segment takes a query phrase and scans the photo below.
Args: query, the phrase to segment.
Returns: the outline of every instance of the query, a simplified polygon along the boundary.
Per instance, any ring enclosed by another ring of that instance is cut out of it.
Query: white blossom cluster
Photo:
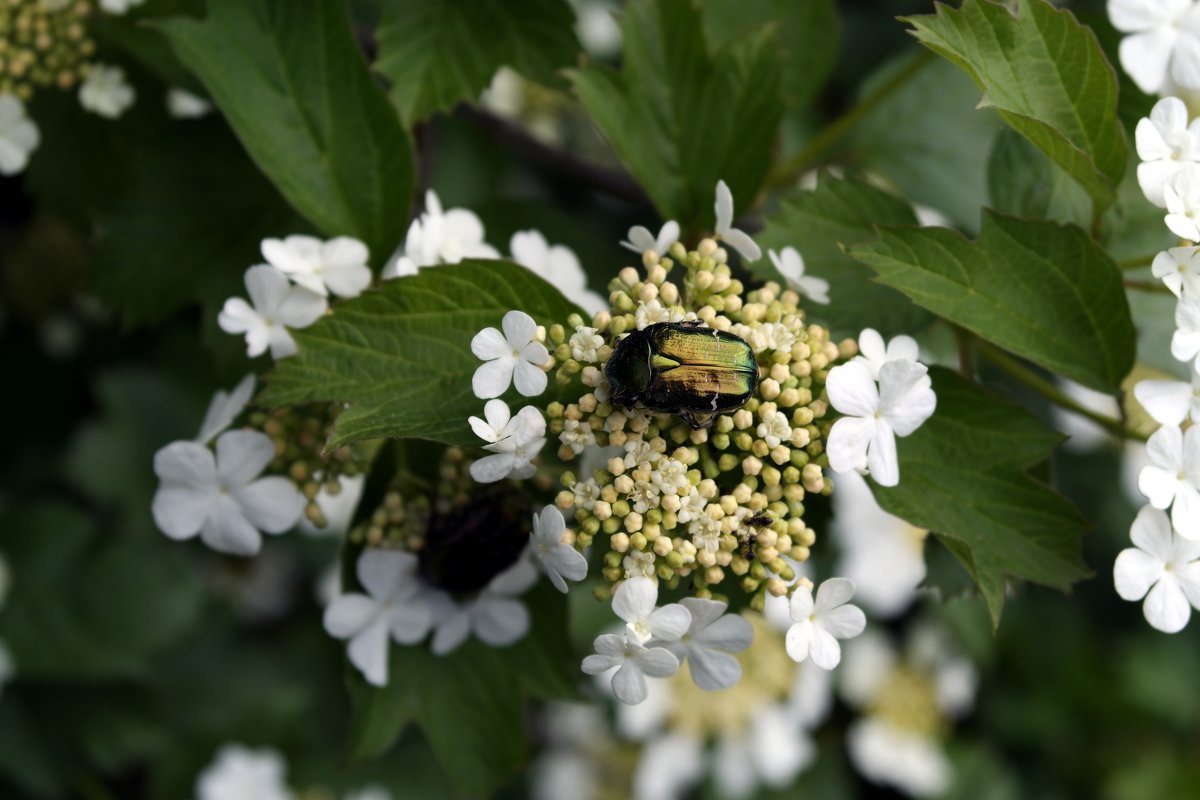
[[[527,546],[511,566],[499,572],[478,592],[462,600],[427,582],[418,571],[419,557],[411,552],[380,547],[365,548],[357,560],[356,575],[365,592],[348,592],[337,597],[326,607],[324,624],[329,635],[348,640],[348,658],[372,685],[383,686],[388,682],[388,656],[391,642],[405,646],[417,645],[432,633],[431,651],[440,657],[452,653],[472,636],[491,647],[506,647],[524,638],[530,627],[529,611],[519,597],[533,586],[537,578],[536,562],[558,590],[566,592],[566,580],[578,581],[587,576],[587,564],[582,554],[563,541],[566,533],[565,521],[557,509],[549,505],[532,519],[532,532]]]
[[[856,769],[871,782],[891,786],[910,796],[920,798],[941,796],[950,788],[954,767],[942,744],[953,722],[968,713],[973,705],[978,680],[971,662],[956,652],[941,629],[920,626],[909,633],[902,651],[885,634],[872,632],[856,640],[847,647],[845,668],[840,672],[839,692],[848,705],[863,712],[847,730],[846,743],[850,758]]]
[[[1183,0],[1150,3],[1145,0],[1109,0],[1109,15],[1115,27],[1129,34],[1121,44],[1121,64],[1144,91],[1165,95],[1136,126],[1139,184],[1148,201],[1165,210],[1164,223],[1182,242],[1156,255],[1151,265],[1152,272],[1177,298],[1171,355],[1188,366],[1190,381],[1143,380],[1134,385],[1134,397],[1160,426],[1147,443],[1147,463],[1138,474],[1138,489],[1150,502],[1137,515],[1130,533],[1134,547],[1122,551],[1114,562],[1114,582],[1119,595],[1130,602],[1144,599],[1143,612],[1151,627],[1173,634],[1187,625],[1193,608],[1200,608],[1200,430],[1193,426],[1200,417],[1200,257],[1200,119],[1189,119],[1188,104],[1200,89],[1200,3]]]

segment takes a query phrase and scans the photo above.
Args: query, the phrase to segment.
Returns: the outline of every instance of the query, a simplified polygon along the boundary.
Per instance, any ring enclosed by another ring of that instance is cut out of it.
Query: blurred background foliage
[[[254,368],[238,339],[220,334],[215,322],[220,302],[239,291],[264,236],[311,231],[247,154],[220,114],[186,122],[169,118],[160,99],[171,85],[201,89],[154,23],[160,18],[203,13],[200,0],[155,0],[123,17],[101,18],[95,31],[101,58],[124,66],[140,99],[115,123],[85,113],[70,93],[41,91],[29,106],[44,139],[25,175],[0,179],[0,418],[8,420],[7,455],[0,463],[0,544],[15,577],[0,629],[20,669],[0,697],[0,796],[8,798],[176,798],[190,796],[195,777],[224,741],[273,745],[287,754],[291,784],[340,790],[376,780],[401,797],[447,797],[454,793],[421,735],[411,728],[389,752],[362,763],[347,758],[350,706],[344,685],[342,645],[323,633],[314,585],[339,548],[335,540],[295,536],[269,541],[259,559],[243,561],[164,539],[150,520],[153,452],[170,439],[192,437],[210,394]],[[896,626],[931,615],[950,625],[981,671],[977,711],[954,733],[955,798],[1200,797],[1200,635],[1194,627],[1170,638],[1154,631],[1113,590],[1109,569],[1137,508],[1121,487],[1122,453],[1107,441],[1085,452],[1060,448],[1050,467],[1063,490],[1093,524],[1083,555],[1095,574],[1068,597],[1040,587],[1017,586],[996,635],[958,567],[936,541],[926,544],[932,583],[941,586]],[[979,90],[954,66],[923,54],[895,17],[932,10],[921,0],[799,2],[812,18],[781,23],[779,34],[789,50],[781,153],[794,153],[875,87],[921,58],[920,72],[821,153],[817,161],[873,180],[943,214],[964,233],[977,234],[980,206],[1017,211],[1029,199],[1005,184],[1035,170],[1042,212],[1066,222],[1089,212],[1043,157],[1003,129],[994,114],[975,110]],[[574,250],[597,287],[630,259],[617,245],[631,224],[652,224],[656,215],[558,82],[546,95],[569,146],[548,146],[484,109],[460,106],[415,125],[418,189],[435,188],[446,206],[471,207],[485,222],[488,240],[503,250],[512,232],[532,226]],[[840,709],[820,733],[818,762],[793,789],[763,797],[883,796],[849,769],[841,737],[849,714]],[[765,0],[703,0],[705,31],[713,45],[771,20],[780,4]],[[1149,208],[1134,194],[1112,210],[1110,251],[1135,258],[1159,247],[1144,231]],[[1155,295],[1134,298],[1142,356],[1162,354],[1172,326]],[[867,283],[864,296],[834,292],[831,320],[845,335],[880,316]],[[373,56],[372,30],[389,0],[358,0],[349,4],[362,47]],[[1117,40],[1098,2],[1069,4],[1113,52]],[[598,624],[590,597],[573,596],[574,635],[584,643]],[[1128,129],[1151,102],[1122,77],[1120,115]],[[522,771],[499,790],[502,797],[525,796],[529,775]],[[953,342],[936,328],[921,334],[926,343]],[[920,315],[890,326],[914,334]],[[991,384],[1015,396],[1020,391],[991,374]],[[830,265],[851,268],[831,251]]]

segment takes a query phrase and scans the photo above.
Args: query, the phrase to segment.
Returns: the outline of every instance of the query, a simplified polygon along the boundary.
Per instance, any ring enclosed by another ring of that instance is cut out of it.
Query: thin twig
[[[548,145],[536,139],[523,127],[478,107],[463,103],[455,109],[455,116],[470,122],[510,152],[527,161],[565,179],[585,184],[595,190],[637,205],[652,207],[650,198],[630,175],[623,170],[601,166],[566,150]]]
[[[1126,279],[1123,284],[1128,288],[1154,293],[1174,294],[1164,283],[1156,281],[1145,281]]]
[[[1131,440],[1146,441],[1148,437],[1125,426],[1121,421],[1088,409],[1061,390],[1057,385],[1033,371],[1016,359],[985,341],[977,339],[973,342],[977,352],[1014,380],[1040,395],[1055,405],[1091,420],[1114,435]]]
[[[798,152],[775,167],[767,178],[767,187],[774,189],[791,184],[802,174],[818,163],[819,157],[865,116],[934,60],[935,54],[928,50],[922,50],[873,92],[823,129]]]

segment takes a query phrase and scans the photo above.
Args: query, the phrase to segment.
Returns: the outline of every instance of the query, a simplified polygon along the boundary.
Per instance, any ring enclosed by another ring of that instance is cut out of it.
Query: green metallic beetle
[[[638,403],[651,410],[677,414],[695,429],[710,427],[716,414],[735,410],[745,404],[757,387],[758,367],[752,348],[741,338],[730,333],[705,327],[699,322],[656,323],[626,336],[616,343],[604,372],[611,387],[611,401],[618,406],[632,406]]]

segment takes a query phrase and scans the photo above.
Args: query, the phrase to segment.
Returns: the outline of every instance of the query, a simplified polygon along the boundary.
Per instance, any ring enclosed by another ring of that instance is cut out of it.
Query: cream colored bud
[[[639,282],[640,278],[637,270],[632,267],[625,267],[619,271],[618,276],[619,280],[625,286],[631,288]]]
[[[783,597],[787,592],[787,585],[776,576],[767,580],[766,585],[766,589],[769,594],[774,597]]]
[[[695,555],[695,562],[703,567],[709,567],[714,566],[716,561],[715,554],[706,550],[699,550]]]
[[[662,284],[659,290],[659,297],[665,305],[672,306],[678,304],[679,300],[679,292],[677,287],[672,283],[667,282]]]
[[[630,540],[628,535],[623,532],[619,532],[611,536],[609,540],[610,546],[612,550],[618,553],[624,553],[628,551],[630,546]]]
[[[734,489],[732,495],[739,505],[744,505],[748,503],[752,495],[752,489],[747,485],[743,483],[739,483]]]
[[[677,512],[681,506],[681,501],[678,495],[666,495],[661,498],[660,504],[663,510],[669,512],[673,513]]]
[[[672,540],[666,536],[660,536],[653,540],[653,550],[659,557],[665,557],[672,551],[673,547]]]
[[[781,392],[779,383],[774,378],[768,378],[760,382],[759,387],[759,392],[760,396],[768,400],[773,400],[779,396]]]
[[[724,571],[721,567],[713,565],[705,570],[705,576],[706,582],[710,585],[719,584],[724,578]]]
[[[762,462],[756,457],[750,456],[742,460],[742,470],[747,475],[758,475],[763,467]]]
[[[657,265],[660,259],[660,255],[653,249],[648,249],[642,253],[642,266],[648,270]]]
[[[624,527],[631,533],[639,532],[643,524],[643,518],[641,514],[635,511],[631,511],[624,519]],[[645,540],[643,536],[643,542]]]
[[[752,413],[744,408],[737,410],[733,415],[733,421],[734,427],[738,430],[745,430],[751,427],[754,423],[754,417]]]
[[[613,457],[608,460],[606,464],[606,470],[615,477],[618,477],[624,474],[626,467],[623,458],[617,457]]]

